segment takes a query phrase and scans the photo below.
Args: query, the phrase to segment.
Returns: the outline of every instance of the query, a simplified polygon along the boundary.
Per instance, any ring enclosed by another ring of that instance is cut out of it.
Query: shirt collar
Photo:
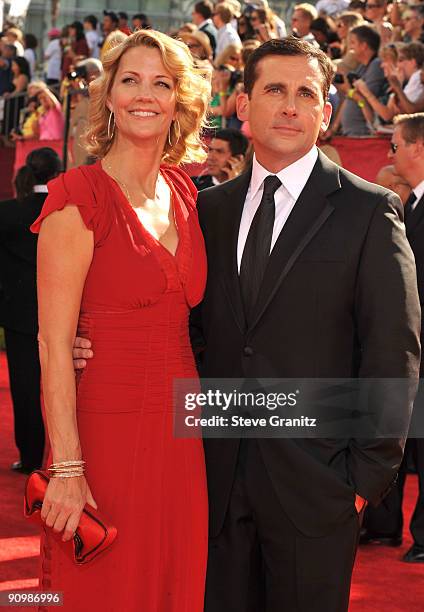
[[[311,174],[318,157],[318,149],[314,145],[309,152],[301,158],[276,174],[292,198],[296,201],[304,188]],[[250,192],[252,199],[256,195],[258,191],[262,186],[264,180],[268,175],[272,174],[259,163],[254,154],[251,180],[250,185]]]
[[[416,196],[417,200],[415,201],[418,203],[420,201],[424,194],[424,181],[423,179],[417,186],[413,188],[413,192]]]
[[[207,19],[205,20],[196,27],[200,30],[203,26],[204,26],[209,24],[213,22],[212,21],[211,19]]]
[[[34,185],[33,190],[34,193],[48,193],[48,188],[46,184],[37,184],[39,185]]]

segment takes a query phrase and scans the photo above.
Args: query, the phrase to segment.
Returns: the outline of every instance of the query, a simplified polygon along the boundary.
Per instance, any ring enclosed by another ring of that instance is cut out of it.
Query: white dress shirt
[[[241,41],[237,31],[229,24],[226,24],[217,30],[217,37],[216,58],[231,44],[241,45]]]
[[[34,185],[33,190],[34,193],[48,193],[48,188],[46,184],[36,184],[38,185]]]
[[[419,69],[412,74],[407,83],[403,89],[403,92],[408,99],[411,103],[415,103],[419,101],[424,95],[424,86],[421,81],[421,69]]]
[[[100,40],[100,36],[96,30],[89,30],[85,32],[85,37],[92,57],[98,59],[100,54],[100,49],[98,44]]]
[[[275,216],[271,246],[272,250],[296,202],[304,188],[311,174],[318,157],[317,147],[313,146],[311,150],[301,158],[276,174],[282,184],[274,194],[275,206]],[[253,161],[252,174],[242,214],[239,230],[237,250],[237,260],[239,273],[243,253],[250,227],[256,212],[260,204],[263,192],[263,184],[266,177],[272,174],[259,164],[255,155]]]
[[[44,57],[47,62],[47,66],[46,75],[48,79],[59,80],[61,79],[61,64],[62,52],[59,39],[55,39],[50,41],[45,50]]]
[[[423,196],[424,194],[424,180],[417,185],[417,186],[413,188],[413,192],[416,197],[415,201],[411,207],[412,210],[414,210]]]

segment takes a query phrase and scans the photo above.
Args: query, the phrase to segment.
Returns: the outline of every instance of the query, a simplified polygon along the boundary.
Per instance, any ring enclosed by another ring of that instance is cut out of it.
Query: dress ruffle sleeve
[[[196,209],[197,192],[198,192],[194,184],[188,175],[182,169],[177,166],[163,165],[161,168],[162,172],[165,172],[169,180],[171,180],[174,186],[177,190],[182,198],[188,210],[191,211]]]
[[[100,240],[99,232],[101,229],[101,214],[99,198],[99,194],[96,194],[84,168],[75,168],[59,176],[48,183],[48,194],[39,217],[35,221],[30,228],[33,233],[39,233],[43,220],[53,212],[62,210],[68,205],[76,205],[85,224],[88,229],[94,232],[95,238],[95,243]]]

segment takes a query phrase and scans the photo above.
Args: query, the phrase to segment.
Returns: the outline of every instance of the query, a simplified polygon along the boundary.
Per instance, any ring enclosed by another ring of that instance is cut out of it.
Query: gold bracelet
[[[51,478],[63,478],[80,477],[84,475],[84,472],[68,472],[70,473],[66,473],[56,474],[57,473],[51,474]]]
[[[84,465],[86,462],[83,460],[75,460],[71,461],[65,461],[56,463],[52,463],[49,469],[52,468],[54,469],[63,467],[74,466],[79,466],[77,467]]]

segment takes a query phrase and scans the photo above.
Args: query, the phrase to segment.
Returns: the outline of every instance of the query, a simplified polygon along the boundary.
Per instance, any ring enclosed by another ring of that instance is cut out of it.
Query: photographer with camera
[[[72,149],[72,160],[67,167],[76,167],[85,164],[89,162],[86,151],[82,144],[82,138],[88,125],[89,89],[89,83],[98,77],[103,73],[103,68],[102,63],[97,59],[93,58],[89,58],[80,62],[76,65],[75,70],[67,76],[71,84],[72,98],[74,102],[71,114],[70,127],[70,135],[73,140]]]
[[[352,29],[350,36],[350,47],[359,63],[356,73],[348,73],[338,87],[339,92],[343,92],[346,96],[341,109],[341,125],[343,135],[352,137],[365,136],[372,132],[372,120],[374,113],[361,93],[355,89],[354,84],[357,79],[361,79],[366,84],[368,88],[377,98],[381,97],[388,88],[388,84],[381,66],[381,61],[378,55],[380,44],[380,36],[371,26],[363,25]]]

